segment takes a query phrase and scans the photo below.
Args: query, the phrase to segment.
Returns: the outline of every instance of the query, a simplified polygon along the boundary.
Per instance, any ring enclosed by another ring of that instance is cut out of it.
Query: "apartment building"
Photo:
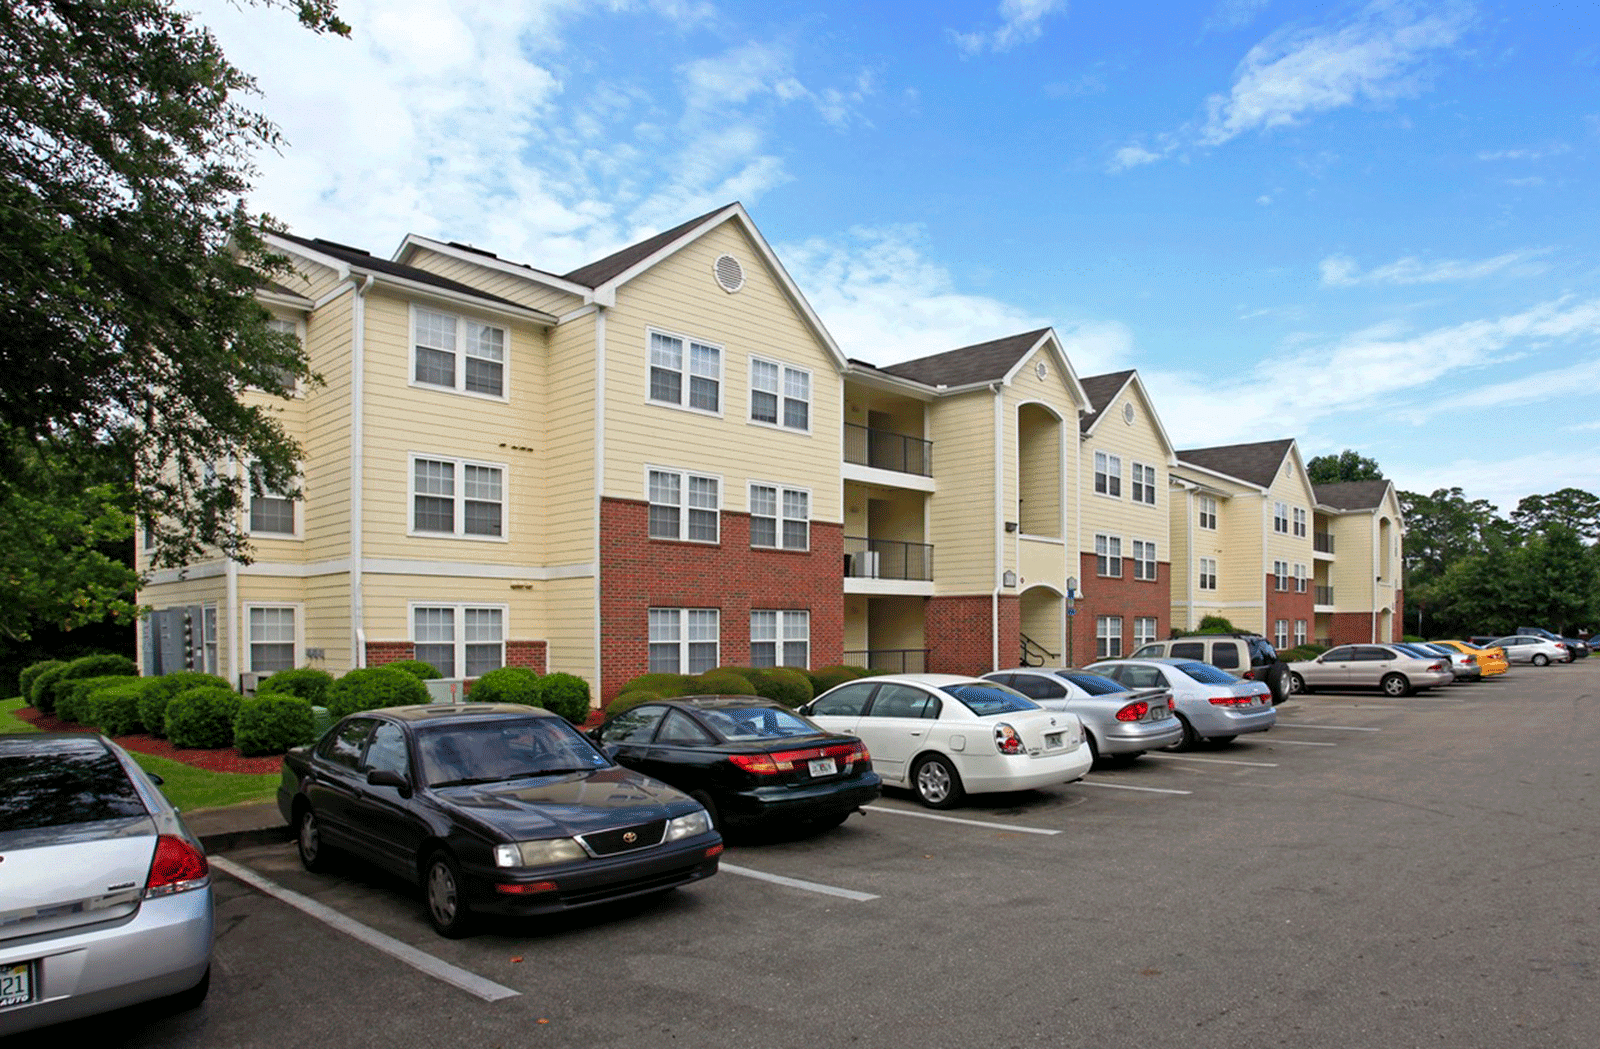
[[[1396,641],[1403,636],[1403,578],[1401,554],[1404,526],[1396,489],[1391,481],[1377,480],[1314,485],[1316,504],[1313,517],[1315,641],[1326,646],[1357,642]]]

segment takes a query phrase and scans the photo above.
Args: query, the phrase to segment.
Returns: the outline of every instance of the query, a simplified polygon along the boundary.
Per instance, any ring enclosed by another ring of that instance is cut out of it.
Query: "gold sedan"
[[[1509,664],[1504,655],[1504,650],[1497,646],[1479,648],[1457,640],[1441,640],[1434,643],[1448,646],[1468,655],[1475,656],[1484,678],[1506,673],[1509,668]]]

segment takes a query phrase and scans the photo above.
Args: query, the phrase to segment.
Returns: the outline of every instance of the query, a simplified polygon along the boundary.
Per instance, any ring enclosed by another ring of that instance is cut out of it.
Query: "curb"
[[[292,840],[291,830],[286,824],[273,827],[251,828],[219,831],[197,835],[205,851],[209,855],[255,845],[287,843]]]

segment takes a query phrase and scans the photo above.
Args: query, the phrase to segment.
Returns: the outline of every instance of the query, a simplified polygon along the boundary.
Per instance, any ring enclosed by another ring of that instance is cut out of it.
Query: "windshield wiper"
[[[498,782],[510,777],[491,776],[487,777],[473,777],[456,779],[432,783],[430,786],[437,788],[465,785],[477,785]]]

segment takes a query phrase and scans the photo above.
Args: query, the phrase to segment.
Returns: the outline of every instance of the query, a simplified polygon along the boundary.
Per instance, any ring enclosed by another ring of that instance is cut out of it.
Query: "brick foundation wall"
[[[925,638],[929,652],[927,671],[933,673],[980,675],[994,669],[994,608],[990,595],[929,597],[926,609]],[[1002,667],[1014,665],[1020,653],[1021,619],[1020,596],[1003,593],[999,598],[999,653]]]
[[[719,665],[750,665],[749,612],[754,609],[807,610],[810,614],[810,660],[813,668],[840,663],[843,649],[843,525],[812,520],[808,551],[753,549],[750,545],[750,519],[746,513],[722,512],[720,519],[720,541],[716,545],[648,538],[648,504],[642,500],[602,499],[600,575],[601,626],[600,699],[610,701],[628,680],[648,670],[648,609],[654,607],[720,609]]]
[[[543,640],[507,640],[505,644],[505,666],[531,669],[540,674],[547,673],[547,642]],[[366,645],[366,665],[370,667],[416,658],[414,643],[407,641],[369,641]]]
[[[371,667],[414,658],[414,643],[407,641],[367,641],[366,646],[366,666]]]
[[[1348,612],[1346,613],[1335,613],[1331,615],[1330,636],[1331,644],[1335,646],[1344,644],[1369,643],[1373,641],[1374,617],[1370,612]]]
[[[1309,642],[1315,637],[1315,596],[1312,582],[1308,579],[1306,593],[1299,593],[1294,590],[1294,577],[1288,577],[1288,591],[1275,590],[1275,576],[1269,573],[1265,576],[1266,614],[1263,635],[1276,644],[1275,631],[1277,619],[1287,620],[1286,647],[1294,645],[1294,625],[1296,620],[1304,620],[1306,624],[1306,637]]]
[[[1092,553],[1080,553],[1079,577],[1084,595],[1076,601],[1077,613],[1069,619],[1073,642],[1063,660],[1069,657],[1079,666],[1092,662],[1096,658],[1096,616],[1119,616],[1123,617],[1122,656],[1131,653],[1134,647],[1134,618],[1153,617],[1157,620],[1155,639],[1165,639],[1170,633],[1171,609],[1171,566],[1169,562],[1157,562],[1157,578],[1153,581],[1133,579],[1133,558],[1123,558],[1122,578],[1097,576],[1097,557]]]
[[[1401,641],[1404,634],[1404,613],[1405,609],[1402,590],[1396,590],[1394,598],[1394,605],[1392,641]]]

